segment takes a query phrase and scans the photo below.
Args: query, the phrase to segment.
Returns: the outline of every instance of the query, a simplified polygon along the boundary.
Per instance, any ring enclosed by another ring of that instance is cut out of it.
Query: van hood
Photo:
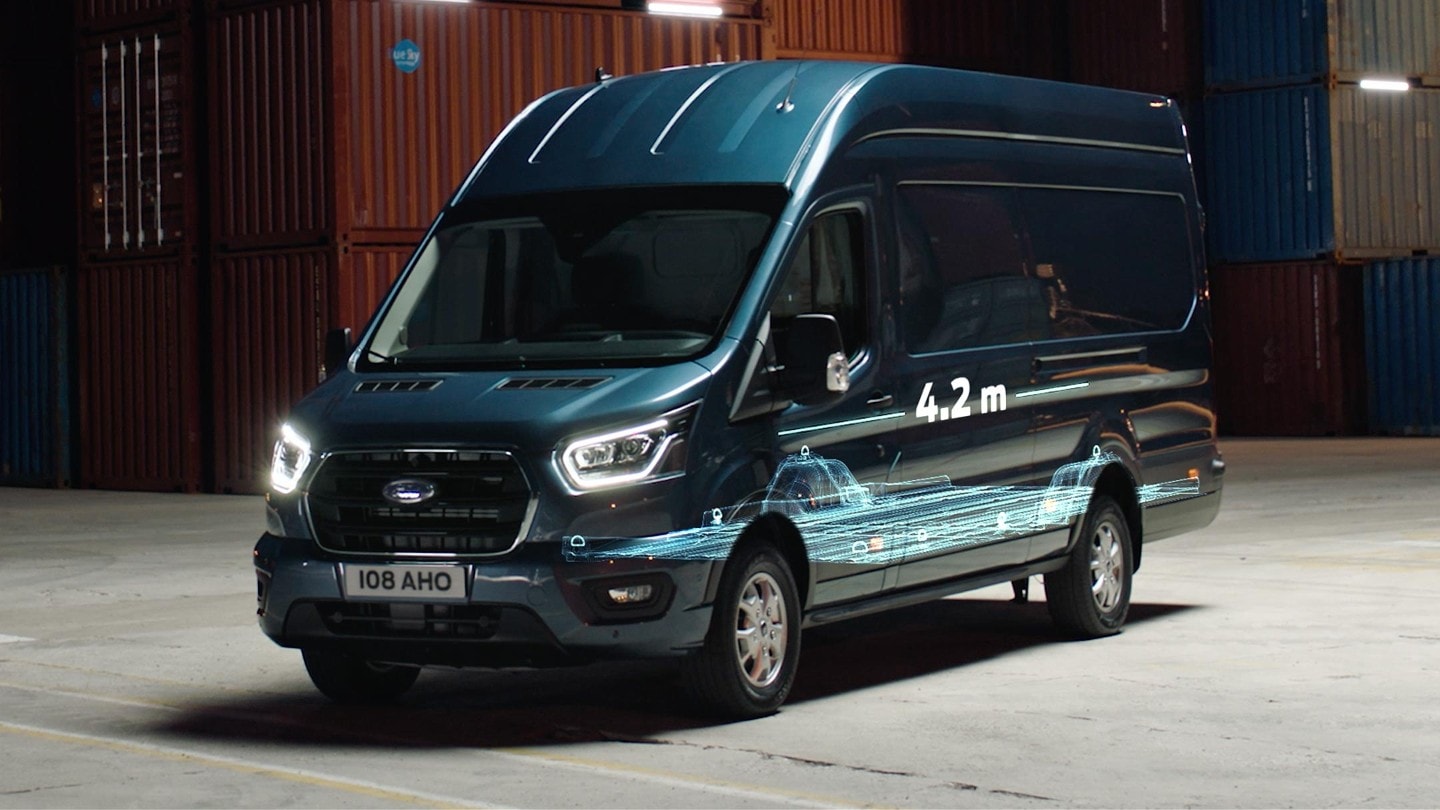
[[[474,371],[447,373],[342,373],[333,377],[295,407],[288,422],[321,452],[355,448],[484,446],[526,452],[547,451],[569,438],[645,421],[698,400],[704,393],[713,373],[697,362],[653,368],[567,371]]]

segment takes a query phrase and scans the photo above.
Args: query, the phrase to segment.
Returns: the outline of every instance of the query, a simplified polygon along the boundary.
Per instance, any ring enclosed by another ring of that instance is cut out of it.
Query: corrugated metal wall
[[[1440,435],[1440,258],[1417,258],[1374,262],[1365,268],[1366,353],[1370,377],[1369,394],[1369,425],[1374,432],[1396,435]]]
[[[211,164],[210,222],[213,245],[223,250],[323,242],[332,237],[334,226],[331,138],[327,127],[333,104],[324,69],[331,55],[323,24],[323,2],[317,0],[214,16],[207,26]]]
[[[198,313],[194,263],[183,257],[81,266],[77,273],[76,296],[80,483],[101,488],[196,491],[201,485],[201,434],[199,400]]]
[[[1313,85],[1211,95],[1205,102],[1210,257],[1223,262],[1290,260],[1332,255],[1344,259],[1405,255],[1413,251],[1440,250],[1440,209],[1435,198],[1440,189],[1440,90],[1413,90],[1407,93],[1376,93],[1345,84],[1332,90]]]
[[[967,0],[963,4],[947,0],[773,0],[778,58],[851,59],[882,62],[904,61],[1048,78],[1062,78],[1065,71],[1065,32],[1057,4],[1048,0]]]
[[[1206,84],[1219,89],[1332,81],[1353,81],[1365,75],[1440,77],[1440,4],[1426,0],[1205,0]]]
[[[0,484],[66,486],[71,480],[71,446],[67,275],[60,267],[0,273]]]
[[[1312,257],[1335,249],[1331,183],[1332,179],[1328,96],[1322,88],[1310,87],[1215,95],[1205,99],[1208,200],[1206,229],[1211,260],[1223,262],[1280,260]]]
[[[186,29],[169,25],[88,38],[80,44],[79,202],[81,215],[80,246],[89,260],[121,259],[152,255],[172,255],[194,244],[197,222],[192,46]]]
[[[1217,405],[1220,431],[1232,435],[1314,436],[1351,434],[1362,430],[1364,423],[1363,313],[1361,303],[1361,271],[1358,266],[1321,262],[1216,267],[1211,272]]]
[[[333,323],[337,326],[352,328],[357,336],[365,326],[414,251],[415,245],[396,246],[351,246],[343,251],[340,257],[339,283],[335,291],[336,309]]]
[[[211,351],[218,360],[213,367],[213,398],[211,428],[215,441],[214,487],[221,492],[261,492],[276,429],[291,405],[320,382],[324,333],[328,327],[330,307],[328,281],[335,268],[332,248],[304,248],[269,252],[245,253],[216,257],[212,265],[211,320]]]
[[[1076,82],[1183,97],[1198,93],[1203,78],[1195,34],[1200,26],[1199,0],[1067,0],[1066,9],[1070,61],[1069,80]]]
[[[147,24],[181,15],[194,5],[194,0],[75,0],[75,15],[78,28],[83,31],[102,31]],[[66,0],[38,0],[38,2],[55,3],[66,2]]]
[[[1347,256],[1394,256],[1421,250],[1440,251],[1440,90],[1413,90],[1406,93],[1374,92],[1343,85],[1330,94],[1335,203],[1337,249]]]
[[[393,242],[393,229],[423,230],[503,125],[533,99],[556,88],[592,81],[598,65],[617,75],[675,65],[759,58],[760,20],[690,20],[635,13],[497,4],[460,5],[352,0],[336,4],[335,49],[338,65],[336,153],[345,171],[338,192],[344,206],[341,239],[359,243]],[[407,50],[414,64],[396,56],[397,49]]]

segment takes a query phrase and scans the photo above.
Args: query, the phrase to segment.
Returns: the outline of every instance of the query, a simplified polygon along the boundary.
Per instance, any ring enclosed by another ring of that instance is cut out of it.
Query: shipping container
[[[77,321],[75,361],[78,373],[78,474],[81,485],[100,488],[169,491],[197,491],[201,484],[200,370],[198,360],[198,299],[194,261],[184,257],[82,265],[77,272],[74,312]]]
[[[0,272],[0,485],[68,486],[72,477],[71,449],[70,354],[67,287],[68,275],[61,267],[44,269]]]
[[[331,248],[304,248],[284,251],[216,256],[211,265],[211,345],[214,356],[211,425],[215,446],[214,487],[221,492],[261,492],[272,446],[280,423],[289,406],[321,381],[324,334],[330,322],[329,282],[335,270],[334,253]]]
[[[1411,77],[1424,81],[1440,78],[1440,4],[1429,0],[1205,0],[1205,70],[1207,86],[1219,89],[1358,80],[1367,77]]]
[[[215,253],[210,260],[211,302],[210,338],[214,361],[209,430],[214,439],[213,485],[218,492],[262,492],[271,449],[281,420],[291,405],[321,381],[325,332],[334,327],[349,327],[359,334],[414,251],[414,245],[392,246],[306,247],[235,253]]]
[[[1366,266],[1364,294],[1367,360],[1369,372],[1369,423],[1372,431],[1383,434],[1440,436],[1440,258],[1412,258],[1376,262]]]
[[[74,119],[73,95],[56,89],[74,86],[73,46],[68,29],[58,32],[41,27],[30,31],[37,41],[0,53],[0,269],[51,266],[73,266],[76,258]]]
[[[1400,93],[1365,90],[1351,84],[1328,89],[1315,85],[1211,95],[1205,101],[1209,247],[1212,259],[1222,262],[1277,261],[1329,257],[1343,260],[1404,255],[1417,251],[1440,251],[1440,208],[1435,197],[1440,186],[1440,90],[1416,90]]]
[[[682,64],[753,59],[761,56],[762,20],[752,19],[699,20],[615,10],[478,2],[463,4],[400,2],[393,0],[307,0],[217,12],[207,24],[213,144],[211,219],[214,244],[223,251],[318,243],[397,244],[415,240],[503,125],[533,99],[555,88],[593,81],[598,66],[616,75]]]
[[[1304,436],[1349,435],[1363,432],[1365,400],[1361,266],[1329,262],[1219,266],[1210,271],[1215,352],[1215,379],[1219,428],[1224,434],[1242,436]]]
[[[1068,35],[1069,79],[1075,82],[1160,94],[1172,97],[1198,96],[1203,80],[1203,61],[1199,46],[1201,22],[1199,0],[1067,0],[1065,10]]]
[[[888,62],[911,62],[1042,78],[1064,78],[1064,31],[1051,0],[968,0],[962,4],[949,0],[774,0],[772,5],[777,39],[776,54],[779,58],[836,59]]]
[[[79,178],[80,246],[85,261],[92,262],[176,255],[196,247],[198,217],[193,46],[186,28],[168,25],[84,38],[79,47]]]
[[[172,22],[184,19],[195,4],[195,0],[76,0],[74,11],[76,27],[83,32],[98,32],[152,25],[162,22]],[[38,3],[60,5],[66,0],[38,0]]]

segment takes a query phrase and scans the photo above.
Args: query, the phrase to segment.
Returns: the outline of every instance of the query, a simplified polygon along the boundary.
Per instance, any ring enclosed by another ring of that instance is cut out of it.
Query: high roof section
[[[1185,147],[1177,111],[1156,96],[1013,77],[907,65],[769,61],[670,69],[560,90],[536,102],[496,141],[463,195],[469,199],[575,188],[666,184],[749,183],[793,185],[808,160],[838,152],[856,141],[903,131],[1022,137],[1116,148],[1129,145],[1140,149],[1182,152]]]

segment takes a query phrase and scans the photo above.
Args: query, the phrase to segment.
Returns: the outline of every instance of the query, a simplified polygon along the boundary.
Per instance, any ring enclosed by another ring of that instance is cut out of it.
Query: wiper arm
[[[399,361],[398,358],[386,355],[372,349],[367,348],[365,352],[367,359],[391,365],[398,365]]]

